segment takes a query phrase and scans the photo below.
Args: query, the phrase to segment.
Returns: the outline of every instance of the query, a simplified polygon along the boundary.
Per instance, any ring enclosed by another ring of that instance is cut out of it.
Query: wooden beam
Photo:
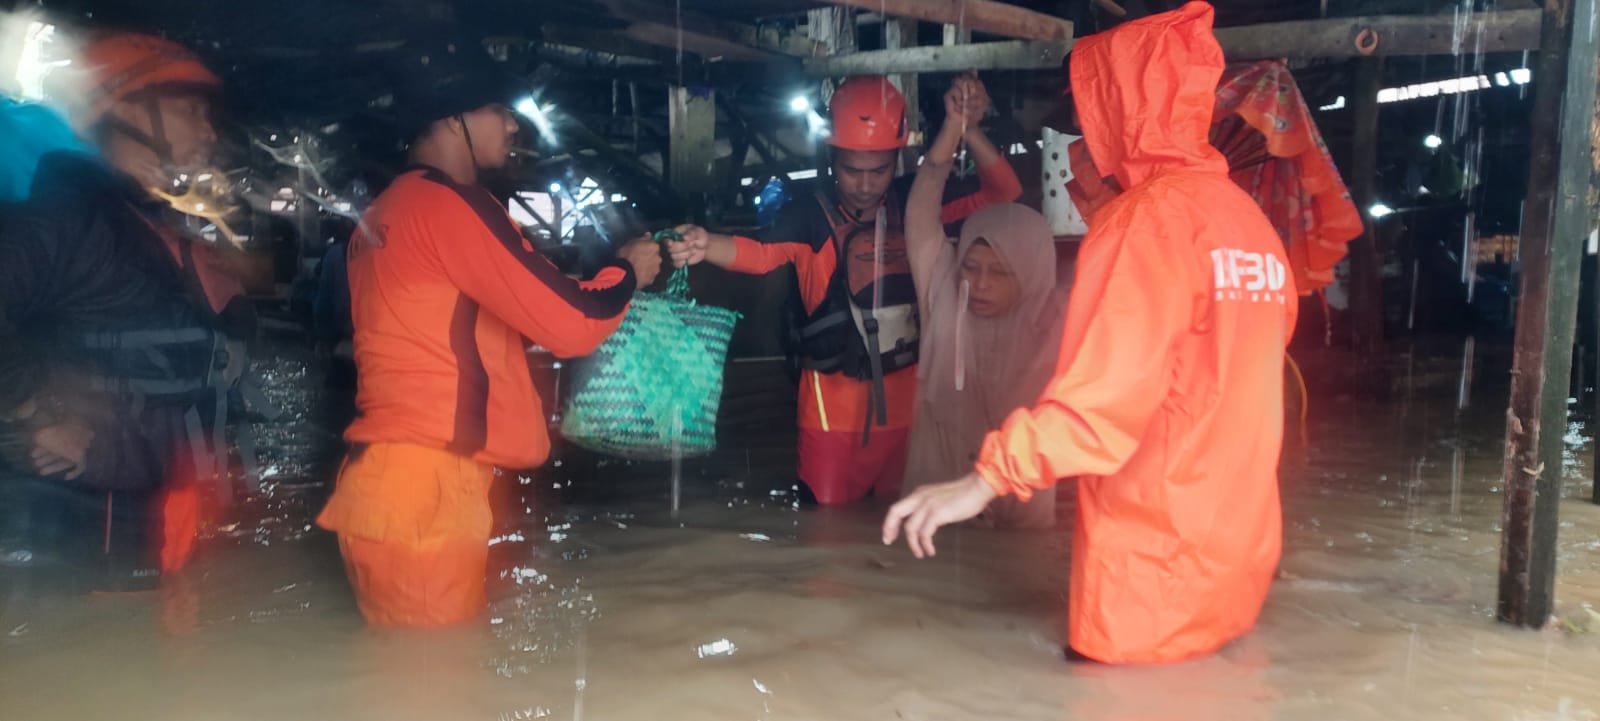
[[[739,24],[732,27],[737,37],[744,44],[785,55],[796,57],[809,57],[822,54],[823,48],[819,43],[805,37],[801,34],[772,25],[752,26]]]
[[[1043,69],[1058,68],[1071,47],[1071,42],[1004,41],[951,46],[932,46],[865,52],[810,59],[803,64],[807,74],[818,77],[829,77],[905,73],[952,73],[970,70],[1023,69]]]
[[[1363,57],[1354,39],[1369,28],[1377,39],[1372,56],[1455,55],[1457,48],[1453,35],[1456,21],[1450,16],[1372,16],[1277,23],[1217,29],[1215,33],[1229,60],[1272,58]],[[1058,68],[1062,58],[1070,51],[1071,40],[989,42],[947,47],[876,51],[807,60],[805,72],[818,77],[916,72],[955,72],[971,69],[1041,70]],[[1529,50],[1539,47],[1539,10],[1518,10],[1477,13],[1459,47],[1465,52],[1500,52]]]
[[[753,48],[719,35],[694,31],[687,26],[679,28],[673,25],[648,22],[634,22],[623,31],[629,37],[639,41],[665,48],[680,49],[684,52],[701,56],[707,59],[733,59],[749,61],[768,61],[776,59],[780,56]]]
[[[1073,24],[1063,19],[1017,6],[990,0],[827,0],[835,4],[882,12],[887,15],[960,26],[970,30],[1015,38],[1033,40],[1070,40],[1073,36]]]
[[[1587,196],[1592,174],[1591,157],[1596,65],[1600,47],[1593,31],[1596,0],[1545,0],[1531,127],[1529,177],[1519,255],[1523,268],[1513,352],[1513,369],[1506,438],[1503,532],[1497,616],[1504,623],[1542,629],[1553,611],[1558,514],[1563,478],[1563,460],[1580,271],[1588,227]],[[1582,29],[1576,32],[1574,18],[1581,18]]]
[[[657,45],[638,41],[621,33],[569,26],[554,25],[543,28],[543,38],[546,42],[597,51],[619,56],[637,58],[668,64],[676,62],[676,54]]]
[[[906,115],[908,135],[911,140],[900,153],[898,174],[913,172],[917,166],[917,158],[921,150],[919,140],[923,126],[920,108],[919,75],[915,73],[891,75],[890,80],[902,93],[906,102]],[[918,43],[918,20],[901,18],[887,21],[884,26],[886,49],[902,49],[916,47]]]
[[[1529,50],[1539,47],[1541,18],[1539,9],[1475,13],[1464,27],[1465,33],[1458,44],[1455,37],[1457,26],[1454,15],[1400,16],[1377,16],[1282,22],[1216,29],[1215,34],[1229,59],[1253,59],[1291,57],[1356,57],[1368,55],[1446,55]],[[1375,42],[1370,53],[1362,52],[1362,43]],[[1362,37],[1370,29],[1371,36]]]
[[[714,92],[708,89],[702,92],[679,86],[669,88],[669,183],[678,194],[715,191],[715,130],[716,108]]]
[[[815,46],[799,38],[776,31],[723,20],[692,12],[680,12],[670,4],[635,0],[597,0],[599,4],[629,24],[623,32],[630,37],[649,44],[677,49],[681,41],[682,49],[709,59],[724,58],[751,61],[774,61],[786,57],[785,53],[806,57],[816,52]]]

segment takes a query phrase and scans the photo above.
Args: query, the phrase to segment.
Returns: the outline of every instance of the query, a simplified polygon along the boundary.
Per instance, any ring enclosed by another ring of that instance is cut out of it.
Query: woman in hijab
[[[1056,363],[1067,293],[1057,286],[1055,247],[1048,223],[1036,210],[1017,204],[991,205],[964,222],[958,243],[946,238],[939,216],[940,203],[964,123],[947,122],[921,165],[907,203],[905,227],[922,320],[919,372],[920,392],[912,428],[903,492],[966,473],[974,463],[986,434],[999,426],[1014,409],[1033,405],[1052,376]],[[1010,496],[996,498],[981,520],[994,526],[1040,528],[1055,525],[1054,488],[1037,493],[1025,504]],[[987,94],[975,75],[958,80],[959,91],[946,96],[947,112],[977,123],[988,106]],[[975,156],[998,150],[972,147]]]

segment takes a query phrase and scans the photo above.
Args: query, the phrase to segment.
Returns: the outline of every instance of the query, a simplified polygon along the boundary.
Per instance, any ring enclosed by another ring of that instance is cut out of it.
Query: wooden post
[[[948,23],[943,26],[943,45],[949,47],[971,44],[972,32],[970,28],[954,23]]]
[[[1379,107],[1377,96],[1382,86],[1382,58],[1365,58],[1359,61],[1352,101],[1354,145],[1350,173],[1352,197],[1364,221],[1365,232],[1350,243],[1351,282],[1350,299],[1352,340],[1354,348],[1364,355],[1378,351],[1383,347],[1384,309],[1381,250],[1378,245],[1378,236],[1368,210],[1374,201],[1374,187],[1377,171],[1377,142]]]
[[[715,123],[716,111],[714,91],[708,88],[702,90],[677,86],[669,88],[669,126],[670,142],[669,184],[680,194],[710,192],[715,189],[714,161],[715,157]]]
[[[312,264],[307,262],[308,257],[321,257],[322,248],[318,208],[316,202],[307,197],[318,190],[305,167],[299,167],[297,171],[296,228],[299,238],[294,280],[311,277]]]
[[[1497,617],[1505,623],[1541,629],[1553,610],[1557,531],[1573,338],[1575,329],[1579,273],[1587,231],[1587,196],[1592,174],[1591,155],[1597,45],[1594,34],[1595,0],[1545,0],[1531,129],[1529,179],[1521,241],[1522,282],[1514,346],[1514,360],[1506,442],[1503,535]],[[1573,32],[1579,18],[1582,30]]]
[[[921,131],[923,126],[919,98],[919,75],[915,73],[903,73],[890,76],[890,80],[903,93],[906,103],[906,118],[911,141],[900,154],[898,173],[903,174],[914,171],[917,166]],[[887,19],[885,26],[885,48],[891,50],[918,46],[918,21],[914,19]]]

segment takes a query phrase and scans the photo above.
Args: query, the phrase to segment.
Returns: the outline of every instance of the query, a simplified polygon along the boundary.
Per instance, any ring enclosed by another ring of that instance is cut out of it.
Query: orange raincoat
[[[1150,16],[1080,41],[1074,48],[1070,79],[1087,145],[1096,166],[1114,176],[1125,191],[1096,212],[1081,250],[1056,374],[1034,408],[1015,412],[985,442],[976,470],[998,492],[1026,497],[1062,478],[1081,477],[1068,613],[1068,641],[1081,655],[1109,663],[1172,663],[1212,652],[1253,627],[1280,556],[1281,522],[1276,472],[1282,437],[1282,357],[1296,313],[1296,293],[1281,241],[1255,202],[1229,179],[1226,161],[1207,141],[1223,55],[1211,31],[1213,9],[1194,1],[1173,12]]]

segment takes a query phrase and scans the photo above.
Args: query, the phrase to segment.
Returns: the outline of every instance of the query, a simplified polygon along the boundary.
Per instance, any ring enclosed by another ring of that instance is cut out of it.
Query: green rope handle
[[[690,298],[690,290],[688,280],[688,266],[683,266],[675,270],[669,278],[667,286],[663,292],[663,296],[685,299]],[[655,232],[652,237],[655,242],[681,242],[684,237],[674,229],[669,228]]]

